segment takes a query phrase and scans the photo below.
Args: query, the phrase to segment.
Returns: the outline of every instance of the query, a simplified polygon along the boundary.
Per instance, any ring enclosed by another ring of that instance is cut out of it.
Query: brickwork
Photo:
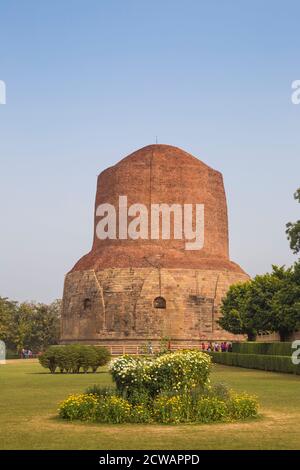
[[[186,251],[182,240],[99,240],[95,235],[91,252],[79,260],[65,279],[61,342],[80,341],[90,343],[116,344],[120,342],[134,344],[150,339],[154,342],[165,336],[181,344],[217,339],[231,340],[235,337],[221,330],[217,323],[221,299],[231,284],[249,279],[247,275],[237,264],[230,261],[228,253],[228,234],[227,207],[222,175],[187,153],[175,147],[163,145],[153,145],[141,149],[100,174],[98,180],[95,209],[100,204],[106,202],[117,206],[119,195],[128,195],[128,204],[141,203],[148,207],[154,203],[205,204],[205,238],[203,250],[197,251]],[[166,302],[166,308],[154,308],[154,299],[162,296]],[[95,214],[95,227],[98,220]]]

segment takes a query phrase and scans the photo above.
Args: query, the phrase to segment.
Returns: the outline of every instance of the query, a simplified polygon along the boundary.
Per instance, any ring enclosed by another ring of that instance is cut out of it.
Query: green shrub
[[[95,372],[99,366],[100,367],[106,365],[110,361],[111,357],[109,350],[105,347],[96,346],[92,347],[94,348],[97,354],[96,369],[93,369],[93,372]],[[92,366],[95,367],[95,366],[96,365]]]
[[[245,354],[221,352],[210,352],[209,355],[213,358],[213,362],[231,366],[235,366],[247,368],[257,369],[276,372],[300,374],[300,365],[294,365],[292,362],[291,357],[286,356],[253,354]]]
[[[79,373],[81,369],[86,374],[90,368],[94,372],[96,372],[99,366],[106,364],[110,360],[110,355],[107,349],[103,347],[97,347],[85,345],[73,344],[72,345],[54,346],[49,347],[43,354],[39,356],[39,360],[42,366],[49,369],[51,373],[55,373],[58,368],[61,373],[65,372],[68,373]]]
[[[85,374],[86,374],[91,366],[92,371],[96,373],[97,367],[98,358],[96,350],[93,347],[89,346],[81,346],[79,352],[79,357],[78,361],[79,368],[80,370],[80,366]]]
[[[256,342],[237,342],[232,344],[232,352],[244,354],[253,354],[272,355],[287,356],[291,356],[292,352],[293,352],[292,347],[292,342],[274,342],[270,343]]]
[[[42,366],[49,369],[51,373],[55,373],[56,370],[58,366],[58,356],[56,352],[56,348],[55,346],[51,346],[41,355],[39,357],[39,361]]]
[[[78,373],[80,368],[80,345],[70,345],[68,346],[54,346],[53,348],[55,352],[57,361],[58,367],[61,373],[65,372],[68,373]]]

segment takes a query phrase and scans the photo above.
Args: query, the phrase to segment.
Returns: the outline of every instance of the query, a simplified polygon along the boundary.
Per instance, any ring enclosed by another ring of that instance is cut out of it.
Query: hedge
[[[292,363],[291,356],[268,355],[256,354],[245,354],[225,352],[209,352],[210,356],[213,358],[213,362],[226,365],[233,366],[277,372],[286,373],[292,373],[300,375],[300,365],[295,365]]]
[[[236,353],[245,354],[256,354],[269,355],[288,356],[290,357],[293,351],[292,348],[292,342],[274,342],[270,343],[250,342],[237,342],[232,344],[232,352]]]
[[[69,373],[78,373],[81,371],[86,372],[90,369],[95,373],[99,367],[108,363],[110,359],[110,354],[107,348],[86,345],[72,344],[71,345],[51,346],[41,355],[39,357],[39,361],[42,366],[49,369],[51,373],[55,373],[57,369],[62,373],[64,372]]]

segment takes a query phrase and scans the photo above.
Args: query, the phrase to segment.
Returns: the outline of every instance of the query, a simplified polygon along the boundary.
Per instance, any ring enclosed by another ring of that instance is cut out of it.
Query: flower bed
[[[104,423],[163,423],[167,424],[192,423],[229,422],[257,416],[258,406],[256,398],[245,394],[239,395],[232,395],[229,399],[225,401],[213,396],[199,396],[195,402],[191,398],[184,395],[176,395],[170,396],[158,395],[151,403],[145,404],[134,404],[123,398],[117,395],[113,396],[108,396],[100,398],[89,394],[72,395],[61,403],[59,409],[59,414],[63,419],[88,421]]]
[[[71,420],[75,419],[105,423],[197,423],[224,422],[256,417],[258,410],[257,398],[246,394],[238,395],[230,391],[222,384],[210,385],[209,377],[211,365],[211,360],[208,355],[199,351],[190,350],[170,353],[154,358],[135,358],[128,356],[123,356],[113,361],[110,366],[110,370],[116,385],[116,389],[93,386],[83,394],[70,396],[60,404],[59,413],[62,418]]]

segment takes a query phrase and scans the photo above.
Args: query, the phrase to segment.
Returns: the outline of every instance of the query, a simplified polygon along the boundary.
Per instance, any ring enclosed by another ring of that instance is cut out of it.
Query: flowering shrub
[[[165,354],[155,359],[149,366],[149,372],[157,392],[166,391],[184,392],[189,391],[198,386],[206,387],[209,383],[209,376],[211,368],[211,360],[208,355],[197,350],[184,350],[168,354]]]
[[[153,414],[155,421],[163,423],[178,423],[186,421],[186,412],[187,410],[185,406],[186,404],[182,397],[178,395],[170,396],[161,395],[156,398],[153,403]]]
[[[258,405],[256,397],[247,395],[246,394],[229,396],[226,400],[211,394],[207,396],[200,396],[196,401],[191,394],[182,394],[180,395],[167,396],[163,395],[159,396],[153,401],[153,416],[156,422],[167,423],[198,422],[198,423],[225,422],[234,421],[256,416],[258,411]]]
[[[120,423],[129,421],[131,406],[128,402],[120,397],[107,395],[104,399],[100,399],[91,394],[81,394],[79,395],[71,395],[59,405],[59,414],[61,418],[72,420],[76,419],[84,421],[96,421],[112,423]]]
[[[231,397],[226,401],[214,396],[202,396],[197,401],[193,400],[190,394],[172,395],[165,394],[157,396],[152,402],[147,405],[141,403],[134,405],[128,401],[116,395],[97,396],[85,394],[79,395],[72,395],[60,404],[59,413],[60,417],[71,420],[77,419],[84,421],[95,421],[103,423],[148,423],[155,422],[168,424],[189,423],[200,423],[223,422],[234,421],[256,416],[258,407],[257,401],[254,397],[247,395],[235,395]]]
[[[98,401],[95,396],[86,394],[81,394],[79,395],[70,395],[67,399],[60,403],[59,410],[59,414],[61,418],[72,420],[76,419],[83,420],[92,420],[95,414],[96,409],[98,405]]]
[[[258,403],[256,397],[248,395],[244,393],[240,395],[234,394],[229,400],[227,405],[229,414],[232,419],[235,420],[248,418],[256,416],[258,412]]]
[[[203,423],[227,421],[229,420],[228,410],[225,402],[216,397],[204,397],[199,400],[195,405],[194,412],[194,417],[195,421],[201,422]]]
[[[117,396],[105,396],[107,397],[98,400],[98,404],[96,408],[95,413],[93,417],[94,420],[104,423],[122,423],[130,421],[132,406],[129,402],[122,398]]]
[[[135,389],[145,389],[150,386],[151,382],[151,376],[149,372],[150,360],[133,357],[128,355],[124,355],[112,361],[109,367],[111,373],[114,381],[119,392],[123,394],[127,395],[127,391]]]
[[[211,365],[211,360],[209,355],[196,350],[189,350],[185,351],[179,351],[162,355],[152,359],[143,358],[143,359],[125,355],[113,361],[110,366],[110,370],[119,392],[130,399],[134,391],[144,392],[153,397],[164,391],[183,392],[190,390],[198,386],[206,387],[209,383],[209,376]]]

